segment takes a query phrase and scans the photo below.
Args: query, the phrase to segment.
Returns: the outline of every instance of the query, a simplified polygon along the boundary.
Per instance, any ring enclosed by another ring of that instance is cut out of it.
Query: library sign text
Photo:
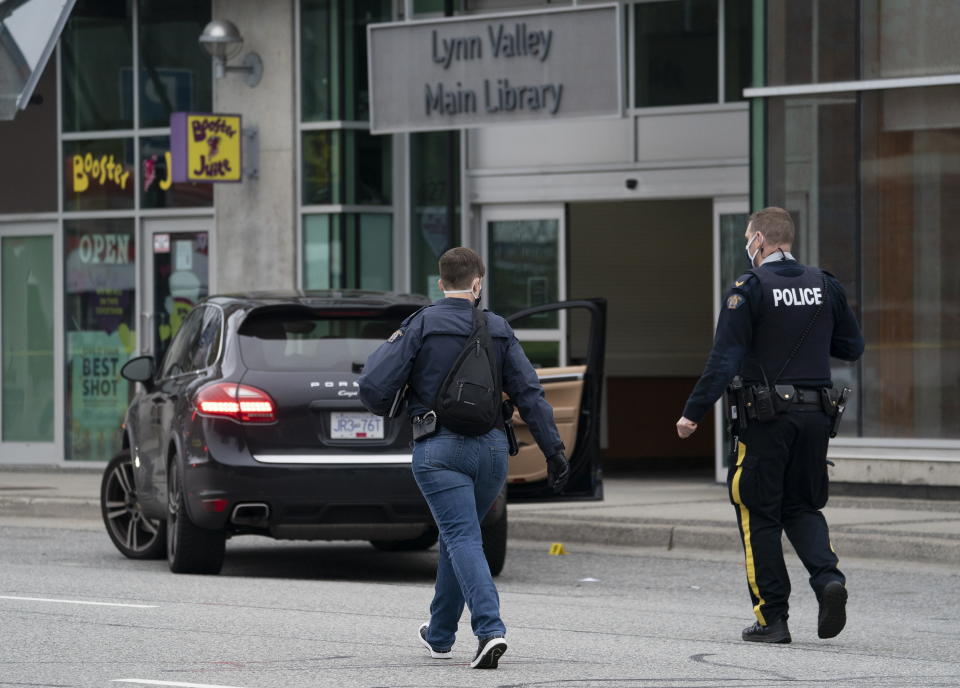
[[[622,112],[619,46],[619,11],[613,4],[552,11],[506,15],[484,15],[472,18],[371,25],[369,31],[371,98],[371,127],[375,133],[480,126],[487,124],[578,117],[617,116]]]

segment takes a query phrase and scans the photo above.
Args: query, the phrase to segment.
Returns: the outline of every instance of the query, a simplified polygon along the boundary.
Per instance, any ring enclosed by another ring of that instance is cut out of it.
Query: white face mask
[[[762,239],[762,235],[757,231],[747,242],[745,246],[745,250],[751,265],[754,266],[756,257],[762,249],[763,242]],[[756,238],[761,236],[761,240],[756,250],[751,254],[750,248]]]
[[[474,305],[478,306],[480,302],[482,293],[482,283],[478,281],[476,290],[473,289],[475,288],[455,290],[443,290],[444,295],[455,294],[464,294],[469,293],[473,295],[474,299]]]

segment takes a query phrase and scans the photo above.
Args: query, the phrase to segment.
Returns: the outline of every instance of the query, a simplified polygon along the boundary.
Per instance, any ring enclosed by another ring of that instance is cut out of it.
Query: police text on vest
[[[778,307],[782,304],[788,306],[820,305],[822,301],[822,290],[819,288],[791,288],[781,289],[775,288],[772,290],[774,303],[774,307]]]

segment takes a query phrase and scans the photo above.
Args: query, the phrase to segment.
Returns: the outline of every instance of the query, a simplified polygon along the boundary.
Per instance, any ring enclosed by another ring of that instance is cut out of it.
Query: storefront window
[[[451,136],[447,131],[410,134],[410,155],[411,231],[410,238],[411,292],[425,295],[434,300],[443,297],[438,287],[438,260],[444,252],[458,244],[460,215],[459,135]],[[450,164],[448,155],[453,144],[453,164],[456,174],[451,178],[449,174]],[[452,199],[454,207],[453,223],[448,221],[448,203]]]
[[[742,90],[752,85],[752,0],[727,0],[724,4],[724,28],[725,102],[743,101]]]
[[[191,0],[139,0],[139,13],[140,125],[144,127],[168,127],[170,113],[176,111],[209,111],[212,107],[212,72],[209,55],[198,45],[197,38],[211,18],[210,3]]]
[[[960,437],[960,402],[954,392],[960,380],[960,279],[952,267],[960,253],[960,244],[953,229],[954,209],[960,210],[960,180],[953,172],[960,163],[960,105],[956,86],[769,99],[769,135],[770,203],[786,206],[797,219],[799,252],[803,260],[823,267],[838,276],[860,320],[868,347],[860,365],[837,364],[834,369],[835,385],[851,384],[858,392],[849,411],[858,423],[846,424],[846,432],[871,437],[954,439]]]
[[[303,132],[303,204],[338,204],[389,205],[392,200],[392,169],[391,136],[374,136],[365,131],[351,130],[324,130]]]
[[[63,130],[67,132],[128,129],[133,127],[133,100],[132,9],[130,0],[78,0],[62,33],[61,45],[63,104]]]
[[[120,425],[131,396],[131,387],[120,375],[120,369],[136,349],[135,305],[136,301],[134,224],[132,219],[71,220],[64,223],[66,365],[66,421],[67,459],[107,461],[121,448]]]
[[[368,24],[391,20],[390,0],[301,0],[301,86],[302,120],[307,121],[327,121],[331,120],[364,121],[369,120],[369,95],[367,81],[367,50],[366,33]]]
[[[767,0],[766,16],[767,30],[767,86],[855,80],[857,76],[857,52],[858,0]]]
[[[169,137],[165,136],[140,138],[141,182],[141,208],[209,207],[213,206],[213,184],[189,183],[173,183],[171,177]]]
[[[956,393],[960,380],[960,274],[955,268],[960,252],[955,219],[960,211],[960,179],[955,172],[960,164],[960,99],[957,87],[865,92],[862,97],[863,128],[862,199],[863,328],[869,348],[863,364],[863,433],[868,436],[960,438],[960,400]]]
[[[2,406],[2,442],[52,442],[54,438],[54,361],[53,356],[54,336],[53,239],[49,236],[26,236],[22,237],[4,237],[0,243],[2,286],[2,363],[3,367]]]
[[[488,222],[488,233],[489,279],[492,285],[492,310],[502,314],[511,314],[527,308],[559,301],[559,224],[557,220],[508,220]],[[524,329],[554,329],[558,327],[557,311],[533,315],[523,325]]]
[[[362,214],[344,213],[308,215],[304,217],[303,236],[303,285],[305,289],[349,289],[392,290],[392,214],[366,213]]]
[[[670,0],[662,2],[641,3],[634,6],[636,107],[646,107],[718,102],[718,79],[716,71],[704,67],[716,64],[718,56],[718,0]]]
[[[134,188],[136,183],[132,138],[64,141],[64,211],[130,209],[134,208]]]

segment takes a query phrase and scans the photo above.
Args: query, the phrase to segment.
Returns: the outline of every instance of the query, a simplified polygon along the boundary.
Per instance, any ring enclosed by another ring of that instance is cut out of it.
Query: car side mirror
[[[155,370],[155,363],[152,356],[147,355],[133,358],[128,361],[121,369],[120,373],[122,377],[130,381],[135,382],[147,383],[152,380]]]

